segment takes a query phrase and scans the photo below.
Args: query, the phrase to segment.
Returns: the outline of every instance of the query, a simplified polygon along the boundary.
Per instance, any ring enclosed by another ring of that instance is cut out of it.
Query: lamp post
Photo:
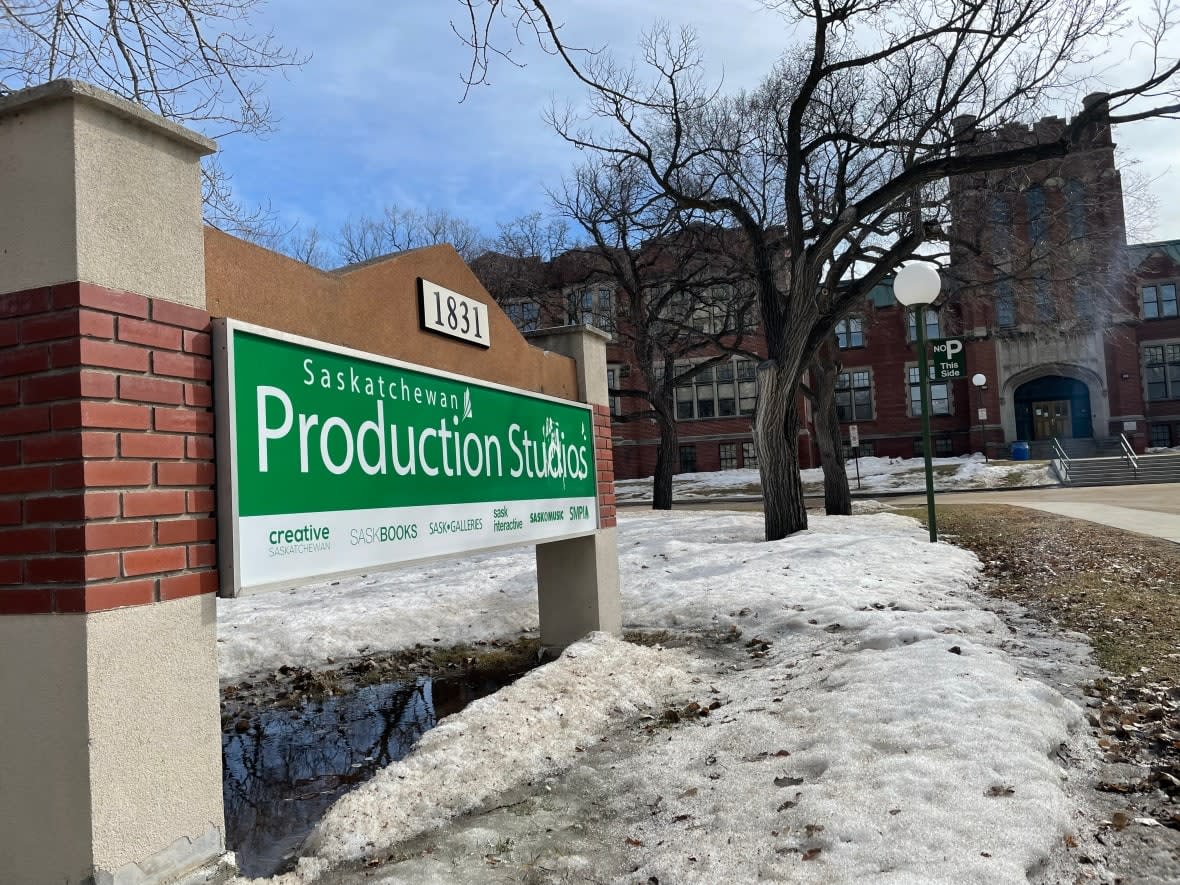
[[[985,375],[981,373],[976,373],[971,380],[978,392],[977,401],[977,412],[980,423],[981,441],[981,445],[985,458],[985,464],[988,460],[988,456],[986,448],[985,426],[986,414],[983,405],[983,395],[986,390],[987,379]]]
[[[937,526],[934,496],[930,423],[930,403],[925,308],[937,299],[942,284],[935,266],[927,263],[911,263],[900,269],[894,279],[894,294],[899,303],[915,310],[916,327],[918,335],[918,358],[920,378],[921,411],[929,536],[931,542],[937,542]]]

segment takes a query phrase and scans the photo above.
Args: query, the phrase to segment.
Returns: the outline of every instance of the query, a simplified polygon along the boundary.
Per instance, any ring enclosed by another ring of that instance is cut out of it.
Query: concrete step
[[[1124,457],[1102,457],[1070,460],[1068,468],[1067,484],[1075,486],[1180,482],[1180,455],[1139,455],[1137,471]]]
[[[1117,437],[1105,438],[1071,438],[1059,439],[1058,442],[1068,456],[1076,459],[1118,456],[1122,454],[1121,440]],[[1037,440],[1029,443],[1031,459],[1048,460],[1054,458],[1056,454],[1051,440]]]

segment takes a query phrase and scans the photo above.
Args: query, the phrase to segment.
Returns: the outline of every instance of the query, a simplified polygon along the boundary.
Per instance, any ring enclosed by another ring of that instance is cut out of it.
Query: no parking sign
[[[937,381],[961,378],[966,376],[964,348],[964,339],[956,338],[932,339],[933,351],[933,379]]]

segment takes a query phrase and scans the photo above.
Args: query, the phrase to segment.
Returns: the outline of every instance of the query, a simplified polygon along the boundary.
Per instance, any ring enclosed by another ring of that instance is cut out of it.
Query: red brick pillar
[[[202,310],[82,283],[71,283],[0,296],[0,458],[0,615],[92,612],[216,592],[213,435],[209,316]]]
[[[609,406],[593,405],[594,421],[595,455],[598,488],[599,528],[616,527],[616,502],[614,478],[611,417]]]

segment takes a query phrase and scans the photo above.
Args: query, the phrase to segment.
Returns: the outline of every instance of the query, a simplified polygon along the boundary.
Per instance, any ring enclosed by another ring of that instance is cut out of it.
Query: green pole
[[[916,321],[918,336],[918,358],[920,377],[921,411],[929,536],[931,542],[937,542],[937,526],[934,494],[932,460],[932,448],[930,428],[930,400],[927,352],[927,341],[925,323],[925,305],[918,304],[916,308]]]

